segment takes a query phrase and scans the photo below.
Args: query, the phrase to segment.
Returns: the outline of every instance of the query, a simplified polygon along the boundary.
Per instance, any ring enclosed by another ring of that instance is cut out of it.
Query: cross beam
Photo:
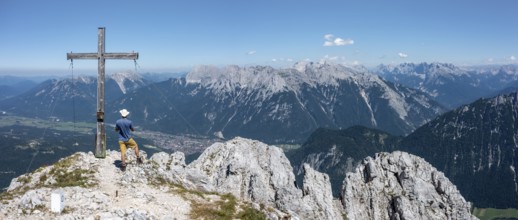
[[[96,139],[95,156],[99,158],[106,158],[106,136],[104,120],[104,112],[105,90],[105,59],[125,59],[134,60],[138,59],[138,53],[130,52],[132,53],[105,53],[105,27],[98,27],[98,53],[67,53],[67,60],[82,59],[98,59],[98,73],[97,96],[97,128]]]

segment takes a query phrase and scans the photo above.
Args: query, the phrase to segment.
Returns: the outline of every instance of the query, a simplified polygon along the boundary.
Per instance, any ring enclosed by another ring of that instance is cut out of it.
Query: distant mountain
[[[478,74],[478,77],[482,79],[491,89],[496,90],[501,90],[507,87],[512,84],[516,84],[516,81],[518,81],[518,65],[514,64],[510,64],[506,65],[493,65],[479,66],[467,67],[467,69]]]
[[[25,78],[20,78],[5,76],[0,76],[0,100],[2,100],[19,95],[29,90],[37,85],[37,83],[31,80],[23,79]],[[3,83],[2,80],[6,80]]]
[[[504,94],[518,91],[518,65],[514,65],[509,65],[485,66],[475,67],[471,67],[472,71],[476,72],[482,80],[486,82],[486,84],[492,88],[495,92],[491,94],[491,97],[502,94]]]
[[[53,117],[66,120],[90,121],[95,118],[97,101],[96,102],[97,92],[97,78],[92,76],[81,76],[73,78],[57,79],[48,80],[38,85],[32,89],[20,95],[1,101],[0,102],[0,110],[22,116],[44,118]],[[105,85],[106,89],[105,93],[106,103],[112,102],[126,93],[148,84],[149,83],[137,75],[125,73],[117,73],[107,76]]]
[[[116,106],[124,106],[132,111],[132,118],[140,124],[169,133],[195,133],[203,135],[215,135],[229,138],[240,136],[256,139],[269,143],[300,143],[319,127],[330,128],[345,128],[355,125],[377,128],[396,134],[406,134],[443,112],[444,108],[433,101],[424,93],[385,81],[376,75],[366,72],[361,72],[339,65],[324,63],[308,63],[297,63],[293,68],[280,69],[264,66],[245,67],[231,66],[223,68],[208,66],[198,66],[184,78],[173,79],[136,90],[126,95]],[[118,114],[115,110],[112,115]]]
[[[447,176],[458,188],[467,200],[472,201],[478,207],[509,208],[518,208],[518,174],[516,169],[518,158],[518,119],[518,92],[487,99],[481,99],[471,104],[460,107],[441,116],[424,125],[406,137],[397,137],[383,132],[361,127],[353,127],[340,131],[321,129],[317,130],[300,148],[287,153],[294,167],[300,169],[301,163],[309,163],[316,170],[329,174],[332,183],[344,178],[344,172],[349,170],[360,162],[362,155],[373,156],[377,152],[398,150],[405,151],[423,158]],[[336,187],[332,190],[336,194]]]
[[[399,83],[412,88],[418,89],[432,96],[437,101],[449,108],[455,108],[461,105],[469,103],[479,98],[488,96],[499,89],[503,85],[490,84],[489,80],[500,78],[493,75],[490,78],[487,72],[478,72],[458,67],[451,64],[441,63],[421,63],[417,64],[411,63],[405,63],[398,65],[381,65],[374,71],[388,81]]]
[[[464,106],[443,115],[418,129],[403,140],[400,149],[421,156],[444,173],[451,180],[455,183],[463,195],[469,200],[475,202],[479,207],[518,208],[518,174],[516,169],[518,158],[518,129],[518,92],[487,99],[481,99],[469,105]]]

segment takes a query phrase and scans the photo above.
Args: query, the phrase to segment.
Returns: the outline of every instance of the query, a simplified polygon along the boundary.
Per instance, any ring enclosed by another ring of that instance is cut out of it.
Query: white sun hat
[[[119,111],[122,117],[126,117],[131,113],[125,109],[123,109]]]

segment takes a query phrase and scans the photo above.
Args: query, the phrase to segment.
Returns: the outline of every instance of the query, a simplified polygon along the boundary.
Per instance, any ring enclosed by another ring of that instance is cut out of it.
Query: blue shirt
[[[122,118],[116,121],[116,131],[118,131],[119,141],[122,141],[127,142],[132,136],[131,131],[133,130],[132,123],[129,119],[125,118]]]

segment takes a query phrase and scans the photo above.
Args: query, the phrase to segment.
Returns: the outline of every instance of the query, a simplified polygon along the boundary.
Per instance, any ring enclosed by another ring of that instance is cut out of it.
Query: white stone
[[[57,191],[52,192],[51,197],[51,211],[55,213],[61,213],[63,210],[65,205],[65,199],[63,191],[59,190],[55,190]]]

